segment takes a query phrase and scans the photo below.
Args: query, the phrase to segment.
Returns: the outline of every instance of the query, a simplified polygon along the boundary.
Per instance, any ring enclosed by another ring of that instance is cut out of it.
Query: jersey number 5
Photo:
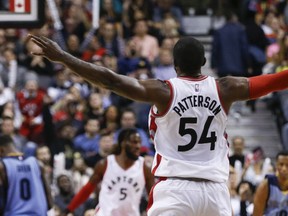
[[[197,124],[197,118],[195,117],[191,117],[183,118],[185,117],[181,118],[180,119],[179,134],[182,136],[186,135],[190,135],[191,139],[189,143],[185,145],[178,145],[178,151],[182,152],[187,151],[193,148],[195,145],[198,139],[197,133],[194,129],[186,127],[186,124]],[[208,116],[207,120],[206,121],[198,143],[201,144],[205,144],[210,143],[210,150],[214,150],[217,139],[215,131],[210,132],[210,136],[208,138],[208,132],[212,121],[214,117],[215,116]]]

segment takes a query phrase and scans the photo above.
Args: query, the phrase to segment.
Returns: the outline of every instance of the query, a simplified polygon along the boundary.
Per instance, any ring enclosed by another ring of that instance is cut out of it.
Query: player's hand
[[[33,51],[30,53],[37,56],[41,56],[45,57],[51,61],[52,61],[56,62],[61,60],[63,56],[64,52],[57,43],[45,37],[41,36],[37,36],[29,34],[28,36],[28,40],[30,40],[35,43],[35,44],[41,48],[41,50]]]

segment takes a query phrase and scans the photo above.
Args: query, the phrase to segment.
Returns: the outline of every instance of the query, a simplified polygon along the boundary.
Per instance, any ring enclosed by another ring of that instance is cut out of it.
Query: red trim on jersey
[[[174,96],[174,90],[170,81],[166,80],[165,83],[168,84],[170,91],[170,96],[168,104],[165,110],[163,111],[165,112],[159,113],[155,113],[152,107],[151,111],[153,112],[151,112],[154,116],[159,117],[164,116],[168,111],[169,110],[173,100]]]
[[[226,114],[227,116],[228,114],[228,109],[227,111],[225,106],[223,106],[223,101],[221,96],[220,91],[219,83],[215,80],[217,89],[218,96],[220,100],[221,106],[222,106],[224,111]]]
[[[157,168],[159,167],[162,157],[161,155],[157,153],[156,158],[156,164],[154,168],[152,170],[152,174],[154,175],[156,171]]]
[[[164,177],[160,177],[158,182],[154,184],[150,191],[149,195],[148,202],[146,210],[147,211],[150,209],[153,204],[153,194],[155,186],[162,181],[164,181],[168,178]]]
[[[180,76],[177,78],[182,79],[193,81],[200,81],[205,79],[209,76],[202,75],[197,78],[192,77],[188,76]]]
[[[156,133],[157,129],[157,124],[155,122],[155,116],[151,115],[150,114],[150,118],[149,131],[150,137],[153,141],[154,139],[154,137]],[[151,113],[152,111],[152,106],[151,108]]]
[[[100,208],[101,207],[97,205],[95,209],[95,214],[99,212]]]

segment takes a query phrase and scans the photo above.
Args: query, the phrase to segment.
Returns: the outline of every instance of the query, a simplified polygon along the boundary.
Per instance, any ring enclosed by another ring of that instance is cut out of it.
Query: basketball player
[[[154,179],[148,167],[144,162],[144,158],[140,157],[141,140],[140,135],[137,131],[137,129],[131,128],[121,130],[118,139],[118,144],[114,154],[108,156],[107,158],[100,161],[95,165],[94,172],[89,181],[76,195],[67,207],[68,211],[74,211],[78,206],[84,202],[95,189],[101,181],[101,188],[99,196],[99,203],[96,208],[96,216],[140,216],[140,203],[144,188],[145,186],[148,194],[154,183]]]
[[[0,138],[0,206],[0,215],[9,216],[31,215],[40,216],[47,215],[48,211],[53,205],[49,186],[46,184],[43,173],[43,167],[38,163],[36,158],[32,157],[24,158],[22,153],[18,152],[14,146],[13,141],[9,135],[2,135]]]
[[[152,169],[152,173],[161,180],[155,185],[150,193],[148,208],[148,216],[184,215],[231,216],[231,208],[229,192],[226,184],[229,173],[228,146],[226,131],[227,115],[234,101],[255,99],[274,91],[288,88],[288,70],[273,74],[251,77],[233,77],[229,76],[217,79],[201,74],[201,68],[206,62],[203,45],[197,40],[191,37],[180,38],[173,49],[174,66],[178,77],[165,81],[152,79],[140,80],[130,77],[119,75],[107,68],[88,63],[76,58],[64,51],[54,42],[44,37],[27,36],[43,50],[35,51],[34,55],[42,56],[65,65],[91,83],[103,88],[109,89],[121,96],[137,101],[146,102],[152,104],[149,120],[150,134],[154,141],[156,151]]]
[[[288,152],[282,151],[277,154],[276,159],[276,175],[267,175],[266,177],[258,187],[254,196],[254,207],[253,216],[260,216],[265,215],[269,216],[284,215],[288,215],[288,193],[287,195],[288,187]]]

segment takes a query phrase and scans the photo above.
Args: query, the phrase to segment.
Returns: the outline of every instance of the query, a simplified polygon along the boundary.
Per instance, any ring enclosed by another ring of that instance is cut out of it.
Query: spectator
[[[171,50],[162,48],[160,49],[159,58],[159,64],[153,67],[152,70],[154,77],[154,78],[162,80],[167,80],[171,78],[176,77],[176,74],[173,63],[173,58]]]
[[[84,129],[84,133],[80,134],[74,138],[74,142],[73,140],[75,150],[80,152],[84,157],[89,157],[97,153],[99,148],[99,137],[100,123],[98,119],[88,119],[85,124]]]
[[[104,112],[103,119],[101,123],[101,133],[114,133],[118,128],[119,130],[119,111],[117,107],[113,105],[107,107]]]
[[[72,34],[68,36],[67,43],[67,51],[71,54],[78,58],[81,57],[82,53],[79,51],[80,47],[80,43],[79,39],[76,35]]]
[[[73,156],[73,165],[71,169],[71,174],[73,182],[73,188],[75,193],[76,193],[86,184],[93,173],[93,169],[88,166],[87,165],[84,160],[84,159],[80,153],[79,152],[75,152]]]
[[[115,23],[110,21],[106,21],[103,25],[103,31],[101,35],[99,37],[100,45],[106,49],[106,53],[112,55],[116,56],[118,58],[122,56],[123,56],[124,50],[124,42],[122,38],[118,35],[117,35]]]
[[[262,181],[265,177],[266,175],[273,172],[273,168],[271,164],[271,159],[269,158],[265,158],[264,152],[262,148],[261,147],[257,147],[252,150],[252,154],[247,155],[244,168],[242,175],[243,180],[245,180],[249,181],[256,186],[258,186]]]
[[[35,152],[36,144],[32,142],[28,142],[28,141],[25,136],[23,136],[20,134],[18,132],[15,128],[14,125],[13,116],[12,118],[8,116],[4,116],[3,118],[2,116],[1,129],[1,134],[3,135],[7,135],[11,137],[17,150],[23,152],[26,157],[30,156],[35,155]]]
[[[153,36],[148,34],[148,28],[147,21],[144,19],[140,19],[138,20],[137,20],[134,27],[134,31],[135,35],[132,38],[132,40],[135,44],[136,52],[140,52],[141,57],[144,57],[148,59],[150,63],[154,62],[159,53],[159,45],[157,39]]]
[[[120,129],[119,129],[115,132],[115,136],[114,140],[117,140],[120,132],[124,129],[130,128],[132,127],[136,127],[141,139],[141,146],[144,148],[148,149],[150,155],[154,153],[153,152],[150,140],[146,132],[141,128],[137,127],[137,124],[136,115],[133,109],[127,108],[123,110],[120,117]]]
[[[102,4],[100,10],[100,15],[101,19],[106,20],[110,20],[114,22],[115,23],[115,27],[117,34],[117,35],[122,36],[122,32],[123,32],[121,23],[122,21],[122,14],[117,12],[114,8],[114,1],[116,0],[101,0]]]
[[[8,117],[12,119],[13,119],[14,128],[18,131],[22,123],[22,115],[18,106],[18,105],[14,99],[13,101],[9,101],[4,104],[3,105],[0,109],[1,111],[1,117],[3,118]]]
[[[82,58],[85,61],[90,61],[88,62],[95,61],[101,59],[106,52],[106,49],[103,47],[101,45],[97,36],[93,36],[89,44],[87,49],[83,51]]]
[[[84,105],[84,99],[87,99],[89,94],[90,94],[90,85],[81,77],[74,73],[70,70],[68,70],[68,76],[72,84],[72,86],[70,86],[69,91],[73,93],[74,92],[75,92],[74,96],[76,97],[74,98],[78,98],[79,103],[83,103]]]
[[[66,207],[73,198],[75,194],[74,192],[74,188],[72,182],[71,177],[72,176],[67,173],[63,173],[56,177],[56,179],[57,187],[59,191],[59,193],[55,196],[54,201],[54,205],[55,205],[60,208],[62,214],[63,213],[64,213]],[[78,208],[77,208],[74,213],[75,216],[82,216],[85,209],[85,206],[83,205]]]
[[[108,155],[112,153],[114,143],[113,134],[111,133],[103,133],[100,135],[99,142],[99,149],[97,154],[91,156],[90,158],[86,158],[85,162],[88,166],[93,168],[97,162],[101,160],[102,159],[106,158]]]
[[[118,58],[117,66],[118,70],[118,73],[121,74],[126,75],[132,72],[134,72],[134,70],[136,70],[137,65],[141,56],[140,51],[137,52],[135,42],[132,40],[128,40],[126,43],[125,49],[125,53],[123,57]]]
[[[252,216],[254,207],[253,199],[256,188],[251,182],[247,181],[242,181],[238,184],[237,188],[238,200],[237,205],[233,210],[233,215],[236,216],[244,216],[244,215],[248,216]]]
[[[232,150],[233,152],[231,156],[229,156],[229,159],[230,165],[234,167],[235,166],[235,162],[238,161],[241,163],[241,167],[244,167],[245,161],[245,153],[244,155],[245,142],[244,137],[240,136],[236,136],[232,138]]]
[[[176,20],[180,30],[183,31],[183,22],[182,24],[183,15],[182,11],[179,7],[175,6],[175,0],[157,0],[156,3],[156,7],[154,7],[153,18],[153,20],[156,24],[159,29],[161,29],[161,21],[168,17],[171,17],[175,19]]]
[[[96,118],[100,120],[100,122],[102,122],[102,118],[104,113],[104,109],[101,95],[99,93],[95,92],[91,92],[91,93],[88,98],[86,109],[86,118]]]
[[[247,76],[248,62],[248,45],[246,33],[244,26],[239,23],[235,14],[228,12],[226,15],[226,21],[225,25],[216,31],[213,36],[213,40],[211,58],[211,67],[216,73],[219,77],[223,77],[228,75],[239,76]]]
[[[153,5],[154,7],[153,1],[149,0],[137,0],[133,1],[125,1],[123,4],[123,8],[124,12],[122,18],[123,16],[123,25],[125,29],[125,33],[124,38],[128,38],[132,36],[131,28],[135,25],[135,22],[139,19],[143,19],[143,18],[147,19],[149,23],[148,24],[149,26],[153,25],[152,16],[153,18]]]
[[[16,97],[19,105],[19,108],[22,114],[23,121],[19,132],[29,140],[39,144],[43,141],[42,133],[43,127],[42,113],[43,109],[43,100],[46,93],[39,89],[37,80],[31,79],[26,81],[25,86],[21,91],[17,93]]]
[[[63,121],[70,121],[70,122],[74,128],[75,127],[77,131],[77,133],[82,130],[84,118],[83,111],[85,107],[81,106],[83,105],[77,106],[79,105],[78,101],[75,100],[78,98],[74,98],[73,94],[69,92],[67,92],[67,94],[51,107],[53,117],[53,121],[56,125],[56,127]]]
[[[49,184],[50,185],[52,184],[53,174],[53,169],[51,164],[53,163],[50,150],[47,146],[38,146],[35,153],[36,158],[43,163],[43,168],[45,172],[44,176]]]
[[[24,83],[25,73],[27,70],[19,65],[15,51],[10,48],[6,48],[3,52],[5,63],[3,70],[0,74],[1,75],[1,79],[5,87],[9,88],[13,93],[20,90],[24,87]]]
[[[68,69],[65,69],[61,68],[57,70],[56,73],[47,90],[47,94],[48,94],[51,99],[52,97],[53,102],[55,102],[62,98],[66,93],[67,95],[68,90],[71,86],[72,84],[70,80],[68,78]]]

